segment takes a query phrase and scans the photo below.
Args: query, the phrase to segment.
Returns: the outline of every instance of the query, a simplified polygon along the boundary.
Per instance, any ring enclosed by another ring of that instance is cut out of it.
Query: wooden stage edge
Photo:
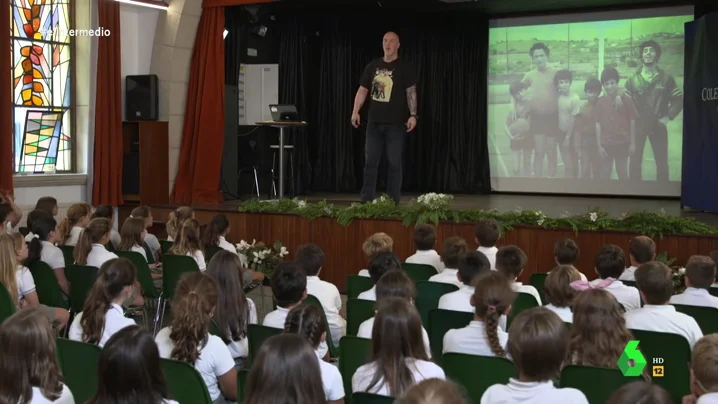
[[[403,260],[415,252],[412,240],[412,227],[404,227],[400,220],[378,220],[370,219],[356,220],[347,227],[343,227],[331,218],[306,219],[300,216],[285,214],[265,214],[243,213],[220,206],[213,208],[207,207],[196,207],[196,218],[202,224],[209,223],[214,215],[223,214],[229,219],[231,230],[227,240],[235,244],[242,240],[272,243],[278,240],[289,249],[289,259],[293,258],[294,253],[301,244],[312,242],[320,246],[326,253],[325,264],[320,275],[322,279],[334,284],[345,294],[347,276],[357,274],[359,270],[366,268],[367,260],[362,251],[361,245],[367,237],[376,232],[385,232],[394,239],[394,252]],[[567,237],[575,240],[582,250],[576,267],[590,279],[594,279],[596,275],[593,269],[593,258],[602,244],[616,244],[625,250],[628,259],[628,242],[636,234],[617,231],[582,231],[576,234],[569,229],[547,229],[531,226],[520,226],[504,234],[497,245],[517,245],[528,255],[528,264],[519,280],[526,283],[532,273],[546,272],[554,267],[553,247],[556,240]],[[707,255],[714,250],[718,250],[718,235],[668,235],[656,240],[658,254],[667,251],[669,258],[676,258],[676,265],[683,265],[691,255]],[[477,247],[474,238],[474,223],[441,222],[437,228],[437,252],[445,238],[453,236],[463,237],[472,249]],[[173,206],[152,206],[155,221],[158,225],[153,228],[153,233],[161,239],[165,238],[164,226],[160,223],[166,221]],[[119,208],[119,223],[123,223],[135,206],[126,205]]]

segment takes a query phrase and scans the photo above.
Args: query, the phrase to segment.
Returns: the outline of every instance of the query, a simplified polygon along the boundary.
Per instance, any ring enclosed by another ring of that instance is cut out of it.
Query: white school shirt
[[[153,254],[157,254],[155,253],[162,248],[156,236],[150,233],[146,233],[144,241],[148,246],[153,253]]]
[[[233,358],[247,358],[249,353],[248,348],[248,340],[246,336],[244,338],[238,341],[230,341],[227,346]],[[252,299],[247,298],[247,302],[249,307],[249,315],[248,324],[257,324],[258,322],[257,311],[256,306]],[[230,336],[228,332],[227,338],[231,340],[231,334]]]
[[[559,388],[555,387],[552,381],[538,382],[522,382],[511,377],[508,384],[496,384],[488,388],[484,393],[480,402],[482,404],[517,403],[534,404],[554,404],[558,403],[583,404],[589,404],[588,400],[582,392],[573,388]]]
[[[465,312],[474,313],[475,309],[470,303],[470,300],[474,293],[475,288],[468,285],[462,284],[458,291],[451,292],[443,295],[440,299],[438,305],[438,309]]]
[[[107,250],[105,246],[101,244],[92,244],[92,248],[88,255],[86,265],[95,267],[99,268],[106,262],[112,259],[119,258],[116,254]]]
[[[18,298],[18,302],[21,301],[24,296],[35,291],[36,289],[34,279],[29,269],[19,264],[16,268],[16,275]]]
[[[365,300],[376,301],[376,286],[373,286],[372,288],[361,293],[357,296],[357,299]]]
[[[482,253],[486,256],[489,261],[490,265],[491,270],[496,270],[496,255],[498,251],[498,248],[494,246],[495,247],[481,247],[481,246],[477,248],[477,251]]]
[[[444,265],[439,254],[435,250],[431,249],[432,250],[418,250],[412,255],[406,259],[405,263],[416,264],[423,264],[433,266],[437,271],[437,273],[441,273],[444,269]]]
[[[174,238],[170,235],[168,235],[166,239],[167,240],[165,241],[174,242]]]
[[[618,279],[622,281],[635,281],[635,272],[637,268],[638,267],[633,266],[627,267]]]
[[[370,318],[361,323],[357,333],[357,337],[361,338],[370,339],[372,338],[372,333],[375,320],[375,316]],[[431,359],[432,354],[431,351],[429,336],[426,330],[422,325],[422,336],[423,342],[427,355]]]
[[[115,248],[119,247],[121,243],[121,237],[118,231],[111,229],[110,234],[110,241]]]
[[[276,328],[284,330],[285,326],[286,319],[289,313],[289,309],[281,307],[277,307],[277,309],[265,315],[262,325],[266,327]],[[321,342],[317,350],[322,358],[324,358],[329,350],[327,345],[325,341]]]
[[[207,387],[210,397],[212,401],[217,400],[221,395],[218,379],[234,368],[235,363],[227,347],[220,338],[214,335],[207,334],[207,344],[203,347],[198,347],[199,351],[199,356],[193,365],[200,374]],[[170,339],[171,327],[166,327],[159,331],[155,338],[161,358],[171,359],[172,350],[175,348],[174,342]]]
[[[669,302],[670,304],[674,304],[696,306],[700,306],[718,308],[718,297],[712,296],[707,289],[688,287],[683,293],[672,296]]]
[[[701,395],[698,399],[696,404],[718,404],[718,393],[714,392],[710,393],[708,393]]]
[[[140,254],[144,257],[147,262],[148,260],[146,253],[146,250],[141,246],[137,244],[134,244],[131,248],[131,252],[135,252]]]
[[[443,380],[446,379],[444,371],[437,365],[432,362],[410,358],[407,358],[405,363],[410,369],[415,385],[426,379],[438,378]],[[361,366],[357,369],[352,378],[352,392],[365,392],[369,386],[376,372],[376,362],[372,362]],[[368,393],[386,396],[389,396],[388,386],[384,382],[383,377]]]
[[[642,330],[667,333],[677,334],[685,337],[689,344],[692,351],[696,342],[704,336],[695,319],[683,313],[677,312],[674,306],[670,305],[653,305],[647,304],[642,307],[625,313],[626,327],[630,329]]]
[[[227,251],[237,254],[237,250],[235,246],[228,242],[224,236],[219,236],[218,238],[218,242],[217,246]]]
[[[40,256],[42,261],[49,265],[53,270],[63,268],[66,266],[65,259],[62,250],[50,242],[46,241],[41,241],[42,248]]]
[[[359,271],[358,275],[360,276],[367,277],[371,277],[369,272],[368,269],[363,269]]]
[[[544,306],[544,307],[556,313],[560,317],[563,322],[572,323],[573,321],[573,314],[570,307],[557,307],[552,304],[548,304]]]
[[[623,281],[617,280],[603,289],[614,295],[617,301],[622,304],[626,311],[627,312],[641,307],[640,295],[638,289],[632,286],[623,285]],[[602,279],[596,279],[590,284],[595,285],[603,281]]]
[[[534,286],[530,285],[525,285],[520,282],[514,282],[510,285],[514,291],[518,293],[523,293],[530,294],[534,296],[539,306],[543,305],[539,294],[537,290]]]
[[[334,345],[338,346],[340,340],[346,333],[346,320],[340,316],[340,312],[342,305],[341,297],[337,287],[333,284],[322,280],[317,276],[307,276],[307,293],[317,298],[321,304],[325,313]]]
[[[105,323],[101,338],[98,345],[101,349],[113,335],[123,329],[129,326],[136,325],[134,320],[124,316],[124,312],[120,304],[112,303],[105,315]],[[83,312],[76,315],[69,329],[69,339],[76,341],[83,342],[83,331],[81,323]]]
[[[457,279],[458,269],[449,268],[445,268],[443,272],[440,273],[429,278],[429,281],[433,282],[446,283],[455,285],[460,288],[464,284]]]
[[[185,255],[193,258],[197,264],[199,268],[200,271],[203,272],[206,270],[206,263],[204,255],[202,251],[200,250],[196,250],[193,252],[187,252]]]
[[[82,233],[84,230],[84,228],[77,226],[72,226],[70,235],[68,239],[64,244],[64,245],[69,246],[76,246]]]
[[[41,389],[38,387],[32,386],[32,397],[29,404],[75,404],[74,398],[72,393],[68,387],[63,383],[61,395],[55,401],[51,401],[44,396],[43,395]]]
[[[323,360],[318,351],[315,351],[318,359],[324,392],[327,401],[334,401],[342,399],[345,397],[345,393],[341,373],[337,367]]]
[[[467,327],[449,330],[444,336],[443,341],[443,353],[457,353],[484,356],[496,356],[491,350],[486,332],[485,323],[481,321],[471,321]],[[508,334],[499,327],[497,327],[497,334],[500,344],[505,350],[508,340]]]

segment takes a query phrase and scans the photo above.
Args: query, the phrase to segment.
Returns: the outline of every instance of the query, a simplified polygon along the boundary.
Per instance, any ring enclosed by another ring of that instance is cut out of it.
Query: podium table
[[[285,130],[289,128],[297,128],[306,126],[308,124],[303,121],[265,121],[263,122],[257,122],[256,125],[261,126],[279,128],[279,176],[278,174],[279,182],[279,189],[277,194],[280,199],[284,197],[284,178],[285,174],[284,165]]]

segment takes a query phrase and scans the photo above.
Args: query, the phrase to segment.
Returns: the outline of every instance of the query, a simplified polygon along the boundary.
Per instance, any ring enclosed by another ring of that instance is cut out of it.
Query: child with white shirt
[[[286,318],[284,331],[285,333],[296,334],[305,338],[315,350],[320,369],[323,387],[326,398],[326,402],[330,404],[337,403],[343,403],[345,395],[343,381],[339,369],[335,366],[321,359],[317,350],[321,342],[326,342],[326,333],[324,320],[321,309],[315,305],[307,304],[301,304],[291,310]]]
[[[91,219],[91,206],[85,203],[78,204],[74,204],[69,207],[65,218],[61,222],[59,228],[59,236],[58,245],[74,246],[78,243],[81,234],[90,221]]]
[[[56,353],[55,335],[49,318],[39,309],[33,308],[19,311],[5,320],[0,328],[0,378],[2,382],[2,394],[3,402],[10,403],[32,403],[75,404],[74,398],[69,388],[62,383],[62,376]]]
[[[105,246],[109,241],[111,228],[108,220],[104,218],[92,219],[82,233],[77,244],[74,248],[73,253],[75,264],[91,266],[99,268],[106,262],[112,259],[119,258],[116,254],[107,250]]]
[[[145,230],[149,229],[153,226],[154,222],[150,206],[145,205],[134,208],[131,213],[130,218],[138,218],[143,220],[145,225]],[[161,246],[157,237],[148,230],[144,239],[146,247],[150,250],[152,257],[152,261],[157,262],[159,261],[161,254]],[[148,254],[148,262],[151,262],[150,257]]]
[[[594,269],[600,278],[590,282],[591,287],[604,289],[615,296],[617,300],[624,308],[626,312],[637,309],[641,307],[641,298],[638,291],[635,287],[624,285],[622,281],[618,280],[625,268],[625,256],[623,251],[619,246],[607,244],[601,247],[596,255],[594,262]]]
[[[392,270],[402,270],[401,262],[398,257],[392,252],[383,252],[378,254],[370,261],[368,272],[374,284],[372,288],[361,293],[356,297],[359,299],[376,301],[377,297],[376,292],[376,285],[384,274]]]
[[[683,403],[700,404],[709,404],[718,402],[718,334],[711,334],[703,337],[697,342],[692,353],[691,364],[691,380],[690,384],[691,394],[683,398]]]
[[[445,266],[445,268],[443,272],[429,278],[429,281],[434,282],[447,283],[455,285],[460,288],[462,285],[458,275],[458,266],[461,256],[468,251],[468,246],[466,242],[462,237],[448,237],[444,242],[441,258]]]
[[[97,392],[86,404],[98,404],[128,402],[155,404],[178,404],[175,400],[169,400],[167,384],[160,365],[160,359],[158,347],[150,333],[138,326],[134,325],[123,329],[112,336],[102,350],[99,358],[98,369]]]
[[[673,271],[663,263],[652,261],[638,267],[635,273],[637,286],[645,303],[644,307],[625,312],[626,324],[629,329],[633,329],[669,333],[677,334],[685,337],[692,349],[696,342],[704,335],[694,318],[676,311],[675,306],[668,304],[674,290],[673,277]]]
[[[700,306],[718,308],[718,298],[709,293],[709,289],[715,280],[716,274],[716,264],[709,256],[695,256],[690,257],[686,265],[685,280],[686,288],[684,292],[680,294],[672,296],[669,302],[673,304]]]
[[[179,255],[183,255],[191,257],[195,260],[200,271],[206,271],[206,262],[202,247],[200,236],[200,226],[197,220],[193,219],[188,219],[181,224],[177,238],[168,252],[168,254]]]
[[[111,228],[110,241],[113,247],[118,248],[121,242],[121,237],[119,232],[114,229],[114,208],[109,205],[99,205],[95,210],[90,219],[101,218],[105,218],[109,220]]]
[[[485,255],[489,261],[492,270],[496,270],[496,255],[498,251],[496,244],[500,237],[500,233],[498,225],[494,219],[481,219],[477,224],[475,230],[475,242],[480,246],[476,249]]]
[[[363,392],[393,397],[401,397],[409,388],[425,379],[436,378],[445,379],[445,373],[439,366],[429,361],[428,353],[422,340],[422,329],[420,316],[413,304],[404,298],[390,297],[379,301],[375,324],[372,333],[371,355],[370,362],[358,368],[352,378],[352,393]]]
[[[550,271],[544,282],[544,294],[548,303],[545,307],[550,310],[555,312],[564,322],[571,323],[573,318],[571,307],[573,300],[578,292],[570,286],[572,282],[581,280],[580,274],[577,269],[570,265],[560,265]]]
[[[178,208],[169,214],[169,218],[166,223],[167,241],[176,242],[180,232],[182,224],[189,219],[195,219],[195,212],[193,208],[187,206],[183,206]]]
[[[341,315],[342,302],[340,294],[337,288],[334,284],[321,280],[319,276],[322,270],[325,259],[324,251],[316,244],[311,243],[300,246],[295,253],[295,262],[303,268],[307,276],[307,293],[317,298],[321,304],[325,313],[331,335],[333,344],[338,347],[340,339],[346,335],[346,321]]]
[[[27,267],[32,267],[37,261],[43,261],[51,267],[65,298],[70,295],[70,285],[65,275],[64,270],[66,265],[63,253],[55,244],[60,234],[56,220],[48,215],[46,215],[35,220],[31,229],[33,236],[28,245],[28,257],[25,263]]]
[[[575,241],[569,238],[564,238],[556,241],[554,248],[554,254],[556,265],[567,265],[576,268],[575,264],[578,260],[580,250]],[[585,275],[579,271],[581,280],[586,281],[587,279]]]
[[[215,281],[209,276],[201,272],[192,272],[181,278],[176,286],[172,304],[172,325],[160,330],[155,338],[161,358],[173,359],[193,365],[206,385],[210,398],[214,404],[223,404],[237,400],[237,371],[230,351],[220,337],[208,333],[213,314],[217,308],[219,291]]]
[[[143,246],[146,233],[143,219],[130,217],[131,218],[126,219],[121,229],[121,240],[117,247],[117,251],[126,251],[135,252],[141,254],[145,260],[149,262],[146,250]],[[152,267],[155,267],[155,264],[148,264]]]
[[[135,287],[136,277],[136,269],[132,262],[123,258],[109,261],[100,268],[99,275],[92,287],[84,304],[83,311],[76,315],[69,329],[69,339],[96,345],[103,347],[112,335],[125,327],[136,324],[133,320],[124,316],[123,305],[127,305],[134,300],[142,298]]]
[[[505,357],[507,354],[505,350],[509,335],[500,326],[500,318],[509,313],[516,296],[507,278],[498,272],[490,271],[480,276],[476,281],[475,293],[470,297],[470,304],[475,307],[474,320],[465,328],[448,330],[443,339],[443,353],[460,353],[473,355]]]
[[[370,263],[378,254],[386,252],[393,252],[393,247],[394,241],[388,234],[381,232],[373,234],[363,242],[362,250]],[[358,275],[367,277],[371,277],[368,269],[363,269],[359,271]]]
[[[507,347],[507,352],[514,362],[519,378],[510,378],[507,385],[497,384],[487,388],[481,399],[481,404],[502,403],[514,403],[551,404],[558,403],[589,404],[583,393],[573,388],[558,388],[554,386],[553,379],[558,376],[567,351],[568,341],[568,329],[558,315],[544,307],[535,307],[518,314],[511,323]]]
[[[613,393],[606,404],[635,404],[639,403],[662,404],[674,404],[672,397],[665,389],[657,384],[643,381],[637,381],[625,384]],[[684,401],[683,404],[690,404],[691,402]]]
[[[656,256],[656,247],[655,243],[651,238],[644,236],[637,236],[630,240],[629,245],[630,262],[631,266],[625,269],[618,279],[622,281],[635,281],[635,271],[640,265],[654,260]]]
[[[226,238],[230,231],[230,223],[225,215],[215,215],[212,219],[207,227],[207,230],[205,236],[205,248],[216,246],[230,252],[237,253],[236,247],[227,241]]]
[[[491,270],[491,266],[488,260],[484,254],[478,251],[469,251],[460,257],[457,276],[462,285],[459,290],[445,294],[440,298],[438,308],[440,309],[473,313],[475,310],[473,306],[470,302],[474,293],[474,288],[473,284],[477,277]]]
[[[440,274],[444,269],[444,265],[439,254],[434,249],[436,242],[436,229],[433,225],[427,224],[417,224],[414,229],[412,238],[416,249],[415,253],[406,259],[405,263],[416,264],[423,264],[433,266]]]
[[[520,276],[527,262],[527,255],[518,247],[513,245],[509,245],[500,248],[496,255],[496,269],[511,281],[513,290],[519,293],[531,294],[536,300],[539,305],[543,304],[541,298],[535,287],[521,283],[516,281]]]

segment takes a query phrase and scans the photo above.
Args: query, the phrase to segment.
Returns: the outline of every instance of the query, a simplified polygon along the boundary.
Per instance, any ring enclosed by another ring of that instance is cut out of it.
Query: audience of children
[[[573,318],[571,306],[577,291],[571,286],[572,282],[581,280],[580,274],[577,269],[570,265],[560,265],[550,271],[545,280],[544,287],[544,294],[548,303],[545,307],[550,310],[554,311],[564,322],[571,323]]]
[[[479,246],[477,250],[485,255],[489,261],[491,270],[496,270],[496,255],[498,251],[496,244],[500,237],[500,233],[498,225],[493,219],[483,219],[478,221],[475,230],[475,241]]]
[[[372,235],[365,240],[362,246],[362,250],[370,263],[378,254],[386,252],[393,252],[393,240],[387,233],[380,232]],[[358,275],[367,277],[371,277],[370,273],[368,269],[363,269],[359,271]]]
[[[166,224],[167,237],[167,241],[175,241],[184,222],[189,219],[195,219],[195,213],[193,208],[186,206],[178,208],[169,214],[169,219]]]
[[[591,287],[604,289],[615,296],[618,302],[622,305],[626,312],[632,311],[641,307],[641,298],[638,291],[635,287],[624,285],[622,281],[618,280],[625,268],[625,256],[623,250],[617,246],[613,245],[603,245],[599,250],[595,258],[594,263],[595,272],[598,274],[599,278],[591,282]]]
[[[173,244],[167,254],[190,256],[195,260],[200,271],[206,271],[206,263],[200,236],[200,223],[196,220],[191,218],[184,221],[179,227],[179,231]]]
[[[560,266],[565,265],[572,266],[575,268],[576,263],[580,254],[580,250],[575,241],[569,238],[564,238],[556,241],[554,248],[554,256],[556,264]],[[582,281],[587,281],[587,277],[583,273],[579,271],[580,276]]]
[[[106,262],[110,260],[118,257],[115,253],[108,251],[105,245],[110,241],[110,232],[111,228],[109,220],[102,218],[97,218],[91,220],[87,226],[82,232],[73,251],[75,264],[91,266],[99,268]]]
[[[527,261],[527,255],[518,247],[513,245],[509,245],[500,248],[497,252],[496,257],[496,269],[511,281],[513,290],[519,293],[524,293],[532,295],[536,300],[538,305],[542,304],[541,298],[535,287],[521,283],[516,281],[523,271]]]
[[[491,270],[490,263],[484,254],[478,251],[469,251],[461,256],[459,260],[457,277],[462,284],[459,290],[445,294],[440,298],[438,308],[445,310],[459,311],[473,313],[475,308],[469,303],[474,293],[474,289],[473,282],[478,276],[486,273]]]
[[[656,247],[655,243],[651,238],[644,236],[637,236],[630,240],[629,245],[630,262],[631,266],[625,269],[618,279],[622,281],[635,281],[635,271],[640,265],[654,260],[656,256]]]
[[[90,219],[100,218],[104,218],[108,220],[111,228],[110,233],[110,241],[114,248],[118,248],[121,242],[121,237],[119,232],[114,229],[115,220],[114,213],[114,208],[109,205],[99,205],[95,210]]]
[[[503,357],[507,356],[506,347],[508,335],[502,328],[500,322],[501,317],[508,314],[516,297],[516,292],[512,289],[510,281],[502,274],[494,271],[490,271],[477,279],[474,293],[470,298],[470,305],[475,307],[474,320],[465,328],[449,330],[445,335],[443,341],[443,353],[459,353],[486,356],[498,356]]]
[[[709,290],[715,281],[716,275],[716,264],[709,256],[691,256],[687,262],[685,268],[685,282],[686,288],[683,293],[671,296],[669,303],[673,304],[699,306],[718,308],[718,298],[710,294]]]
[[[691,394],[683,398],[682,404],[709,404],[718,402],[718,334],[711,334],[703,337],[697,342],[693,349],[690,367],[690,388]]]
[[[414,229],[412,237],[416,252],[407,258],[405,262],[412,264],[421,264],[433,266],[437,271],[437,273],[441,273],[444,269],[444,265],[439,254],[434,250],[436,243],[436,229],[433,225],[427,224],[417,224]]]
[[[468,251],[468,246],[464,239],[460,237],[450,237],[445,240],[441,256],[443,262],[445,266],[444,271],[429,278],[429,281],[452,284],[460,288],[462,285],[458,272],[458,267],[461,256]]]
[[[401,270],[402,266],[398,257],[393,252],[380,252],[373,257],[369,265],[368,271],[374,285],[373,287],[359,294],[357,298],[363,300],[367,300],[376,301],[376,285],[379,279],[386,273],[392,270]]]
[[[65,217],[59,225],[59,236],[58,245],[74,246],[78,243],[80,236],[84,229],[90,222],[92,213],[90,205],[83,203],[71,205],[68,209]]]
[[[33,236],[28,246],[28,257],[25,263],[27,267],[31,267],[37,262],[41,261],[47,264],[53,271],[60,287],[66,298],[70,293],[70,285],[65,275],[64,269],[66,265],[65,258],[62,251],[55,244],[59,239],[60,236],[59,227],[55,219],[48,214],[34,221],[31,231]]]

